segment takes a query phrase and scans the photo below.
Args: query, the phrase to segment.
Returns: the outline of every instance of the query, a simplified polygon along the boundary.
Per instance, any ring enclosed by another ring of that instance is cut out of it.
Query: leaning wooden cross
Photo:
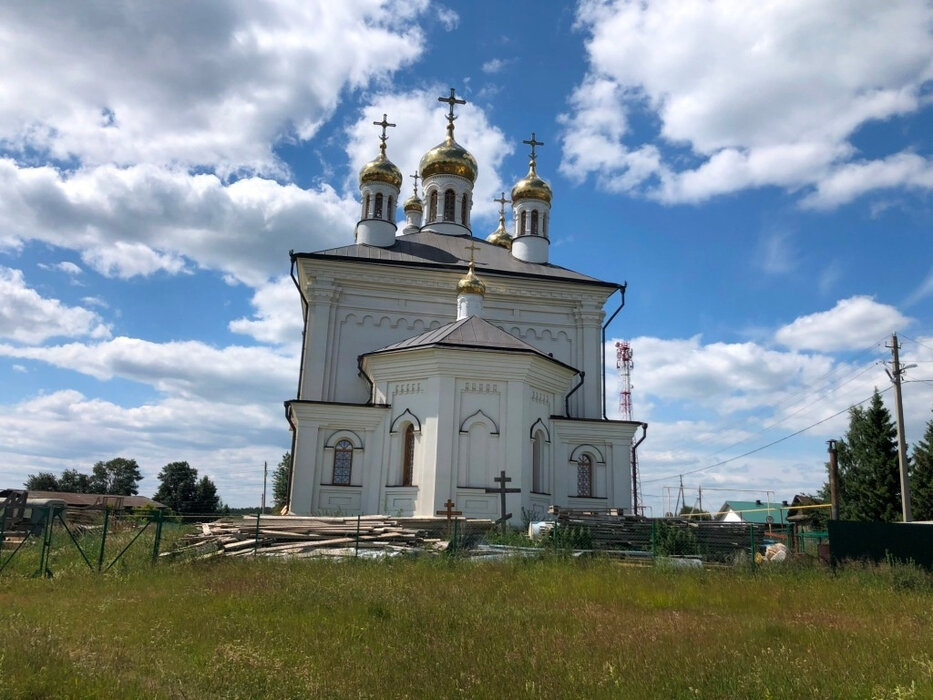
[[[445,509],[436,511],[437,515],[445,515],[447,520],[447,526],[448,536],[450,533],[450,521],[458,516],[462,515],[462,511],[454,510],[455,503],[449,498],[445,504]],[[456,528],[455,533],[456,535]]]
[[[506,493],[518,493],[522,490],[518,488],[507,488],[506,483],[511,482],[511,478],[506,476],[505,470],[501,470],[500,476],[494,478],[495,482],[499,483],[499,487],[485,487],[485,493],[500,493],[500,509],[501,517],[494,522],[501,525],[503,533],[506,531],[508,520],[512,518],[512,513],[506,513]]]

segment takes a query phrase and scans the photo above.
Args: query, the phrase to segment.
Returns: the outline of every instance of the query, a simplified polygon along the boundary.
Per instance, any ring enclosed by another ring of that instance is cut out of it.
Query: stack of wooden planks
[[[313,556],[319,554],[345,554],[365,550],[379,550],[391,552],[411,551],[417,549],[445,549],[455,527],[444,518],[392,518],[380,515],[353,517],[261,516],[257,529],[256,515],[239,518],[224,518],[200,525],[200,531],[186,536],[178,546],[164,556],[186,555],[206,558],[219,555],[242,556],[260,555],[273,556]],[[488,532],[493,524],[490,520],[460,519],[457,524],[458,537],[462,537]]]

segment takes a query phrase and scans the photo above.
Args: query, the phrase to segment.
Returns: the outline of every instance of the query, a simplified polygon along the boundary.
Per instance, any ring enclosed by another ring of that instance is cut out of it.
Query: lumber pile
[[[453,531],[453,525],[444,518],[392,518],[380,515],[353,517],[261,516],[257,529],[256,515],[239,518],[224,518],[200,525],[200,531],[187,535],[177,547],[163,555],[170,556],[183,555],[205,558],[218,555],[239,556],[313,556],[323,554],[350,554],[362,550],[381,550],[387,552],[401,552],[422,549],[444,549]],[[458,536],[462,537],[487,532],[492,525],[490,520],[460,519],[457,524]]]

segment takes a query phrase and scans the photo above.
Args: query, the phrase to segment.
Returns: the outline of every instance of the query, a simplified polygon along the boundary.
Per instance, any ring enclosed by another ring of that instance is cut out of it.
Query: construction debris
[[[342,556],[376,550],[388,555],[425,549],[445,550],[455,528],[459,539],[485,533],[493,526],[492,521],[483,519],[458,519],[455,523],[445,518],[391,518],[379,515],[342,517],[261,516],[257,527],[257,516],[251,515],[240,518],[225,518],[200,525],[200,532],[187,535],[177,547],[161,556],[189,555],[198,558],[207,558],[220,555],[235,556],[284,556],[295,557],[329,555]]]

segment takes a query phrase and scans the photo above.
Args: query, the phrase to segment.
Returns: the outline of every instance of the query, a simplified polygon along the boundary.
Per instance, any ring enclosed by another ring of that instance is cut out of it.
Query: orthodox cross
[[[373,122],[373,124],[382,127],[382,133],[380,139],[381,143],[380,148],[383,156],[385,155],[387,136],[386,131],[387,127],[396,127],[396,124],[387,122],[387,115],[384,113],[382,122]]]
[[[420,178],[419,172],[417,172],[409,176],[414,179],[414,196],[417,197],[418,195],[418,181]]]
[[[448,125],[447,129],[450,136],[452,136],[454,125],[454,121],[456,117],[454,114],[454,104],[466,104],[466,100],[455,98],[455,88],[450,88],[450,97],[439,97],[438,101],[449,103]]]
[[[512,517],[512,513],[506,513],[506,493],[520,493],[521,490],[517,488],[507,488],[506,483],[511,482],[511,478],[506,476],[505,470],[501,470],[500,476],[494,478],[495,482],[499,483],[499,487],[485,487],[485,493],[500,493],[500,507],[501,517],[494,522],[500,523],[504,533],[507,527],[506,523]]]
[[[500,218],[504,218],[505,210],[505,204],[510,202],[511,200],[506,199],[504,196],[504,192],[502,192],[499,199],[493,199],[493,201],[500,204]]]
[[[445,504],[445,510],[438,510],[436,515],[445,515],[448,522],[455,516],[462,515],[462,512],[457,510],[453,510],[456,504],[449,498]]]
[[[470,251],[470,263],[471,269],[473,268],[475,263],[474,258],[475,250],[478,250],[480,248],[474,242],[470,242],[472,243],[464,248]]]
[[[535,147],[540,145],[544,145],[544,143],[536,140],[535,132],[532,131],[531,140],[523,140],[522,143],[531,145],[531,160],[532,166],[536,161],[536,156]]]

